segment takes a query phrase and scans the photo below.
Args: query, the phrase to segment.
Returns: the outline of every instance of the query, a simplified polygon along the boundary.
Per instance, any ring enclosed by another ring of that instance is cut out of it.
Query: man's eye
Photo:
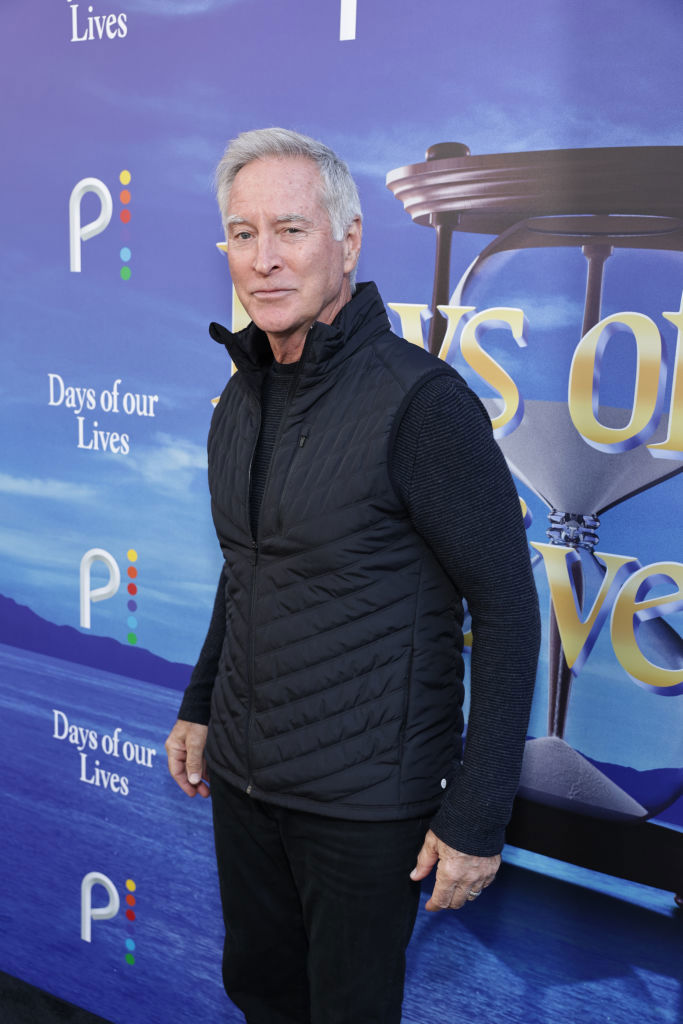
[[[248,231],[242,231],[235,234],[235,239],[242,241],[248,240],[251,236]]]
[[[291,235],[301,233],[301,229],[296,227],[288,227],[285,229],[285,233]]]

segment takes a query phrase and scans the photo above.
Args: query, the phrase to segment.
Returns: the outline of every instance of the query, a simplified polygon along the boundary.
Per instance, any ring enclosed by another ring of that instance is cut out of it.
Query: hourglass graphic
[[[572,346],[602,319],[604,273],[615,253],[637,259],[644,253],[669,253],[674,260],[683,250],[683,147],[641,147],[552,151],[471,156],[466,146],[444,142],[428,149],[426,162],[389,171],[386,183],[417,223],[435,228],[437,240],[429,349],[438,354],[448,323],[435,312],[438,305],[477,305],[472,296],[489,271],[523,252],[567,250],[583,279],[583,316],[577,320]],[[576,553],[571,568],[577,604],[584,616],[607,571],[595,552],[601,516],[620,503],[683,470],[683,454],[667,452],[673,458],[655,458],[643,443],[615,455],[588,445],[576,428],[566,401],[526,400],[520,425],[498,441],[511,469],[549,508],[547,539]],[[541,804],[614,821],[643,820],[673,802],[683,791],[683,778],[652,803],[635,799],[564,740],[573,677],[563,650],[553,603],[549,611],[549,691],[548,736],[528,741],[519,793]],[[639,625],[638,643],[670,668],[683,669],[683,639],[663,618],[653,618]],[[494,235],[450,295],[450,262],[453,231]],[[607,427],[622,427],[632,410],[600,403],[599,420]],[[663,424],[647,440],[651,444],[664,440]],[[492,417],[498,412],[496,399],[484,400]],[[677,278],[683,283],[683,260]]]

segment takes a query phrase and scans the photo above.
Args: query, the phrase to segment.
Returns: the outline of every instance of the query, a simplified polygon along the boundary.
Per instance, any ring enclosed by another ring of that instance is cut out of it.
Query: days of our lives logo
[[[71,11],[71,42],[106,40],[112,40],[125,38],[128,32],[127,13],[118,13],[101,14],[95,13],[94,5],[88,4],[86,13],[85,7],[71,0],[67,0]]]
[[[72,410],[77,426],[76,435],[77,449],[127,456],[131,449],[131,437],[129,433],[110,429],[110,422],[100,428],[100,419],[86,419],[86,414],[92,412],[99,417],[103,413],[128,421],[143,418],[155,418],[159,395],[126,390],[121,378],[115,378],[110,388],[98,388],[81,384],[67,383],[60,373],[48,372],[48,406]]]
[[[121,770],[133,769],[136,773],[138,767],[151,769],[155,767],[156,748],[123,737],[123,726],[118,726],[112,731],[103,733],[73,721],[62,709],[53,708],[53,739],[75,749],[78,756],[76,766],[79,772],[78,778],[80,782],[125,797],[129,796],[131,783],[128,775],[121,774]]]

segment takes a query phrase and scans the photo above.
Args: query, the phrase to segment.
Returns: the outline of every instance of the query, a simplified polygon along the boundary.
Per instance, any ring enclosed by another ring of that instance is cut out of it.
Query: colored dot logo
[[[138,620],[136,616],[138,608],[137,600],[138,590],[137,578],[138,576],[138,570],[134,563],[137,562],[138,555],[136,550],[130,549],[127,553],[128,562],[130,563],[127,569],[128,582],[127,589],[129,599],[127,603],[127,607],[129,614],[127,621],[128,632],[127,637],[128,643],[133,645],[137,644],[137,634]]]
[[[120,172],[119,178],[122,188],[119,195],[119,199],[122,206],[119,216],[123,226],[122,231],[122,242],[128,243],[128,233],[127,226],[130,222],[131,218],[131,213],[129,207],[131,200],[131,193],[128,187],[131,181],[131,174],[127,169]],[[120,257],[122,264],[120,271],[120,276],[122,280],[126,281],[130,279],[131,275],[131,269],[129,265],[132,253],[128,244],[123,244],[120,250]]]
[[[135,956],[136,944],[134,939],[135,931],[136,911],[135,913],[136,899],[135,893],[137,888],[135,881],[131,879],[127,879],[125,883],[126,892],[125,899],[126,908],[125,915],[128,935],[125,941],[125,962],[131,966],[135,964]]]

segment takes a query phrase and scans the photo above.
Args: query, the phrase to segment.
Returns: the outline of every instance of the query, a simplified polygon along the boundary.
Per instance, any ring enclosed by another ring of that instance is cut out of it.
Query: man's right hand
[[[179,719],[174,726],[165,743],[170,773],[180,787],[188,796],[193,797],[198,793],[203,797],[209,797],[209,788],[205,780],[208,776],[204,756],[204,751],[208,730],[207,726],[189,722]]]

